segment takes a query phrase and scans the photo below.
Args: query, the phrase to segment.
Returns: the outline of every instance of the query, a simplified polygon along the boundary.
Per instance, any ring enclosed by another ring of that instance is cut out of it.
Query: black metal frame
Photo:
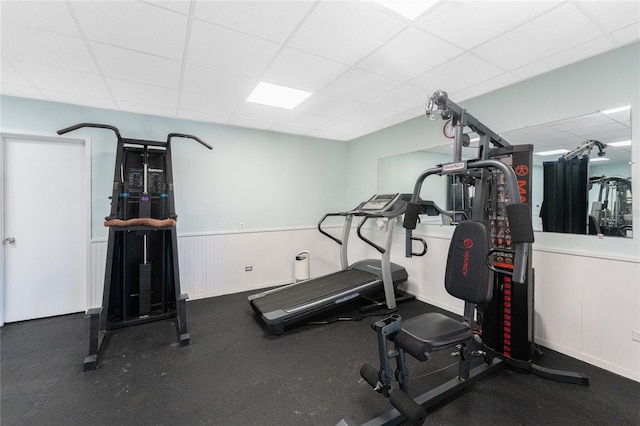
[[[190,345],[190,337],[187,328],[186,303],[189,295],[181,293],[177,245],[177,232],[175,226],[159,226],[133,225],[129,226],[109,226],[109,232],[102,306],[87,311],[90,321],[89,352],[84,361],[84,371],[94,370],[97,366],[101,350],[110,330],[165,319],[176,318],[176,329],[180,346]],[[171,139],[176,138],[188,138],[196,140],[208,149],[213,148],[195,136],[178,133],[169,133],[165,142],[123,138],[115,126],[90,123],[81,123],[58,131],[60,135],[85,127],[112,130],[117,136],[117,145],[110,213],[105,220],[142,218],[151,219],[176,219],[171,154]],[[141,170],[126,167],[129,161],[140,163]],[[153,194],[148,192],[149,172],[153,177]],[[149,170],[150,158],[162,169]],[[141,173],[144,185],[142,191],[138,181]],[[136,187],[137,195],[129,194],[132,187]],[[154,259],[150,263],[148,257]]]
[[[472,175],[476,180],[475,197],[472,209],[472,220],[481,222],[488,226],[490,221],[488,210],[504,209],[506,203],[517,207],[505,209],[514,213],[514,217],[507,218],[505,211],[500,211],[501,219],[510,220],[512,229],[520,226],[519,237],[514,238],[509,248],[501,245],[486,255],[498,252],[510,256],[512,262],[507,270],[487,268],[487,274],[493,274],[494,296],[488,306],[476,306],[465,302],[464,316],[470,324],[474,317],[474,310],[481,308],[478,312],[478,322],[482,321],[480,334],[462,343],[458,377],[416,398],[408,397],[407,374],[403,348],[396,344],[393,350],[388,349],[387,340],[393,341],[395,335],[402,330],[400,317],[390,317],[372,325],[377,334],[380,370],[368,365],[362,367],[361,376],[377,391],[390,398],[393,406],[402,408],[402,413],[396,408],[364,424],[367,425],[397,425],[408,419],[417,424],[423,424],[426,409],[455,394],[464,388],[504,366],[511,366],[553,380],[582,385],[588,385],[590,379],[582,374],[545,368],[533,363],[530,356],[536,349],[533,339],[533,271],[531,267],[531,244],[533,240],[530,210],[519,206],[528,199],[529,177],[520,180],[514,171],[513,160],[516,154],[524,159],[518,174],[530,171],[532,147],[511,145],[449,99],[445,91],[437,91],[431,97],[427,106],[427,116],[453,120],[455,133],[453,162],[436,166],[425,171],[417,178],[405,218],[406,238],[405,249],[406,257],[425,255],[426,250],[417,254],[413,252],[413,241],[421,241],[426,249],[426,241],[413,235],[419,214],[424,213],[420,193],[424,180],[431,175]],[[497,335],[504,332],[503,324],[499,324],[505,305],[511,307],[513,301],[500,296],[503,283],[508,280],[513,289],[519,291],[517,306],[523,308],[524,314],[517,320],[522,322],[520,341],[525,345],[524,353],[514,356],[500,344],[500,340],[496,338],[492,348],[483,341],[484,333]],[[461,161],[462,146],[466,146],[465,126],[480,135],[477,160]],[[469,354],[472,344],[478,346],[485,354],[485,364],[470,370]],[[501,179],[500,185],[507,188],[498,196],[495,190],[496,185],[489,185],[492,179]],[[390,368],[389,359],[396,359],[397,367],[395,375]],[[390,391],[394,377],[400,387],[397,391]],[[508,193],[509,198],[495,203],[497,197],[505,197]],[[349,425],[344,419],[340,425]],[[494,206],[488,206],[493,198]],[[486,315],[494,317],[487,321]]]

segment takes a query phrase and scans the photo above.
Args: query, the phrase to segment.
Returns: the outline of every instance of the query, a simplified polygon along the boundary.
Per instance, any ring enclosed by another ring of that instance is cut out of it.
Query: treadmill
[[[398,217],[404,213],[406,206],[399,193],[392,194],[377,194],[350,211],[325,214],[318,224],[319,231],[340,245],[341,270],[331,274],[307,280],[251,295],[248,300],[252,308],[265,324],[267,330],[275,334],[282,334],[285,328],[338,305],[384,288],[386,305],[390,309],[396,308],[395,287],[407,280],[408,275],[404,267],[390,262],[393,229]],[[381,259],[365,259],[349,265],[347,258],[348,241],[354,216],[361,218],[357,228],[357,234],[360,239],[377,250],[381,254]],[[368,219],[387,218],[383,248],[362,235],[362,228]],[[322,223],[330,216],[344,216],[341,240],[322,229]]]

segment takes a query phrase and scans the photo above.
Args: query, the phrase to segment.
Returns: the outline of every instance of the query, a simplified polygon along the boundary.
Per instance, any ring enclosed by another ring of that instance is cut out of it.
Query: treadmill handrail
[[[406,202],[402,200],[398,200],[390,210],[382,212],[374,213],[365,213],[363,218],[360,222],[357,228],[357,234],[360,239],[374,248],[383,255],[386,251],[386,250],[367,238],[362,235],[361,230],[362,227],[367,220],[371,218],[392,218],[397,217],[403,213],[406,209]]]
[[[337,243],[337,244],[342,245],[343,243],[341,240],[334,236],[323,230],[321,226],[324,221],[327,217],[336,216],[346,216],[347,214],[343,212],[339,213],[328,213],[323,216],[319,222],[317,226],[318,229],[320,233],[328,237]]]

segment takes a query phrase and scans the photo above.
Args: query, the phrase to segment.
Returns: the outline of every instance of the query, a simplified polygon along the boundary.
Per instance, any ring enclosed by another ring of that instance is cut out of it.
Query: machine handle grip
[[[318,229],[320,233],[328,237],[340,245],[344,244],[341,240],[335,237],[322,229],[321,225],[327,217],[334,216],[344,216],[344,214],[340,213],[327,213],[322,217],[317,226]]]
[[[410,237],[411,242],[412,241],[417,241],[421,242],[423,246],[423,250],[419,253],[416,253],[412,251],[411,254],[413,256],[419,256],[419,257],[423,256],[427,253],[428,249],[428,246],[426,242],[423,238],[415,237]]]
[[[373,242],[362,235],[361,230],[362,227],[367,220],[372,217],[382,217],[378,215],[367,215],[362,219],[357,228],[357,234],[359,238],[377,250],[379,253],[383,254],[387,251],[382,247],[381,247]]]
[[[195,140],[207,148],[211,150],[213,149],[212,146],[211,146],[199,138],[195,136],[186,134],[178,133],[169,133],[167,137],[167,142],[169,143],[172,137],[177,137],[194,139]]]
[[[418,219],[419,214],[421,209],[421,205],[417,203],[409,202],[405,211],[405,215],[403,223],[403,227],[407,229],[415,229],[417,225]]]
[[[121,140],[121,136],[119,131],[116,127],[109,125],[90,123],[81,123],[57,131],[57,134],[60,135],[79,129],[84,127],[101,128],[110,130],[114,131],[119,141]]]

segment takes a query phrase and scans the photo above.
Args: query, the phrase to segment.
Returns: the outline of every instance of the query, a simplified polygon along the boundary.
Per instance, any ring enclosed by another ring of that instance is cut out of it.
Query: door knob
[[[15,243],[16,239],[13,237],[8,237],[4,239],[4,243],[7,244],[11,244]]]

